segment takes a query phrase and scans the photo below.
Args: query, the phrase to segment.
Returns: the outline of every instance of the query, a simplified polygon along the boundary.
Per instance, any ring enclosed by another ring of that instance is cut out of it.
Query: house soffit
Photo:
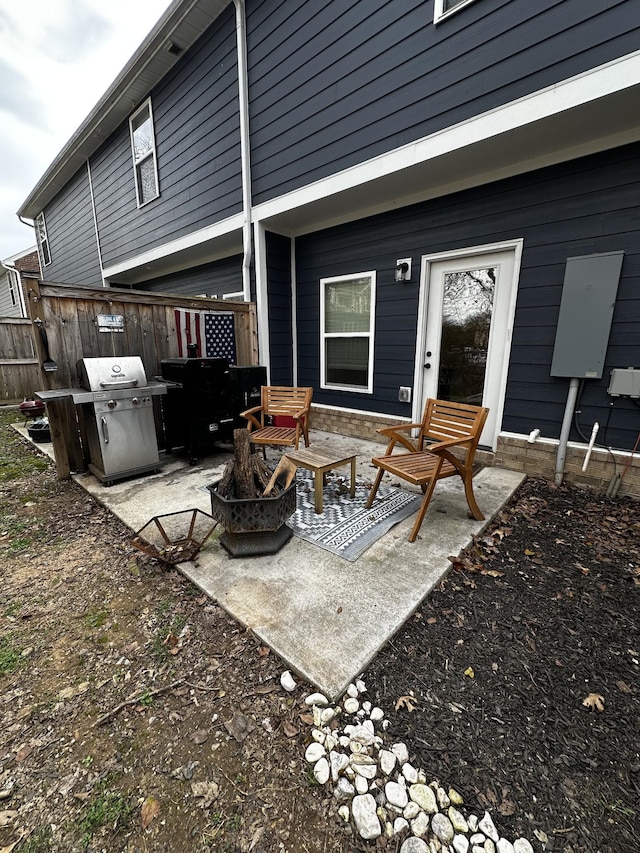
[[[243,249],[242,234],[242,217],[238,216],[191,234],[104,268],[104,279],[112,284],[122,284],[133,285],[148,281],[168,274],[222,259],[241,253]]]
[[[273,230],[294,236],[466,189],[640,140],[640,124],[636,107],[640,99],[640,81],[623,89],[549,115],[529,118],[522,112],[523,121],[479,138],[465,138],[465,128],[470,122],[434,135],[404,149],[389,153],[254,208],[254,217]],[[451,147],[442,144],[444,138],[450,138]]]

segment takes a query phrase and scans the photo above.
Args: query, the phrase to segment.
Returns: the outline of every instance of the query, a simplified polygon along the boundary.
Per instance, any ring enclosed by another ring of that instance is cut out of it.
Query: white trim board
[[[462,157],[465,150],[479,144],[489,145],[498,137],[527,129],[554,116],[559,118],[569,110],[594,103],[612,94],[640,85],[640,50],[496,108],[396,149],[253,207],[251,220],[264,222],[268,230],[288,236],[320,228],[461,190],[473,185],[497,180],[521,172],[544,167],[558,161],[557,153],[542,152],[519,163],[482,169],[476,174],[427,184],[418,191],[390,197],[385,192],[383,199],[363,205],[357,214],[345,213],[331,198],[340,193],[367,187],[417,166],[436,165],[439,160],[456,153]],[[237,214],[103,269],[105,280],[131,274],[140,267],[166,260],[167,268],[149,273],[149,278],[169,273],[170,256],[182,252],[195,252],[210,242],[212,253],[216,253],[215,243],[242,231],[243,215]],[[625,144],[640,138],[640,123],[633,128],[574,143],[564,153],[570,158],[585,156],[598,150]],[[313,223],[297,226],[278,222],[278,217],[290,215],[292,224],[298,220],[295,211],[325,201],[321,212],[313,215]],[[215,257],[223,257],[234,252],[223,248]],[[190,266],[208,261],[197,259]],[[177,257],[175,270],[181,267]]]
[[[425,163],[514,131],[562,114],[570,110],[593,103],[610,95],[640,85],[640,50],[498,107],[334,174],[253,207],[254,219],[265,220],[321,200]],[[637,123],[632,131],[616,133],[608,137],[608,145],[622,144],[640,137],[640,127]],[[588,142],[578,148],[581,156],[591,152],[593,145]],[[545,164],[549,158],[544,156],[534,163],[536,168]],[[404,205],[408,202],[404,198],[400,204]]]
[[[111,278],[129,273],[139,268],[157,261],[167,259],[171,256],[206,244],[222,237],[239,234],[239,247],[238,252],[242,252],[242,238],[243,215],[237,214],[230,217],[153,248],[119,263],[104,268],[103,273],[105,279]],[[168,270],[149,274],[150,278],[159,275],[164,275]],[[206,260],[196,261],[194,265],[207,262]]]
[[[444,9],[444,0],[435,0],[434,5],[434,24],[437,24],[441,21],[455,14],[470,4],[475,0],[461,0],[453,7],[447,10]]]
[[[28,248],[9,257],[0,260],[2,264],[14,265],[16,261],[21,259],[33,253],[37,253],[38,249],[37,243],[36,244]]]
[[[269,324],[268,290],[266,238],[266,228],[260,223],[254,221],[255,270],[256,274],[256,311],[259,363],[266,367],[267,377],[267,385],[271,384]]]

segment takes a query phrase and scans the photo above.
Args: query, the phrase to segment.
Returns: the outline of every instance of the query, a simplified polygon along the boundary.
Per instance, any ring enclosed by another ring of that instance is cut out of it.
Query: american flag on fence
[[[175,309],[175,316],[179,357],[185,357],[189,356],[187,344],[197,344],[197,357],[219,357],[226,358],[230,364],[236,364],[236,348],[233,312],[214,312],[192,311],[181,309]]]

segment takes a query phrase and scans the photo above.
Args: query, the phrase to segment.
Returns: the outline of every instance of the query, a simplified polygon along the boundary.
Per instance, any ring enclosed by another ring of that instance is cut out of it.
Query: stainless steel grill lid
[[[140,388],[146,386],[147,381],[142,359],[138,356],[124,356],[120,357],[109,357],[87,358],[80,359],[77,364],[77,369],[80,382],[85,389],[92,391],[104,391],[131,388]]]

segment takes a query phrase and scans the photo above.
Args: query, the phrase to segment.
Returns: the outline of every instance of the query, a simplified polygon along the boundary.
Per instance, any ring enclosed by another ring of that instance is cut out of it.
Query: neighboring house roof
[[[0,314],[11,317],[28,317],[25,302],[25,296],[21,282],[25,278],[40,277],[40,265],[37,250],[35,245],[0,262]]]
[[[41,275],[41,271],[37,247],[33,246],[2,260],[2,266],[12,268],[21,273]]]
[[[118,76],[40,179],[18,211],[19,216],[34,219],[75,174],[86,161],[130,115],[133,109],[173,66],[184,51],[191,47],[229,4],[230,0],[174,0]]]
[[[15,269],[22,274],[33,274],[39,276],[41,275],[41,270],[39,256],[35,246],[15,256],[10,260]]]

